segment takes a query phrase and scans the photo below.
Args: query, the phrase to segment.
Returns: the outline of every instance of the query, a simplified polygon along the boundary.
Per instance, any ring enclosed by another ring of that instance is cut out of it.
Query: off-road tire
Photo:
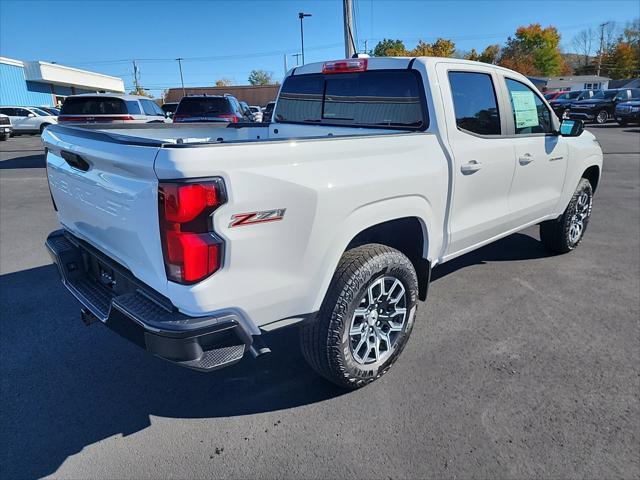
[[[314,370],[330,381],[344,388],[353,389],[362,387],[372,382],[387,372],[402,351],[412,330],[418,298],[418,280],[413,264],[404,254],[392,248],[378,244],[367,244],[345,252],[342,257],[335,272],[317,317],[311,323],[302,326],[300,334],[301,348],[305,359]],[[372,284],[384,276],[392,276],[400,281],[405,290],[406,314],[403,330],[396,338],[394,346],[385,358],[372,364],[364,365],[355,360],[352,353],[349,332],[355,309]]]
[[[567,207],[562,215],[558,219],[546,221],[540,224],[540,233],[541,241],[547,250],[558,253],[566,253],[575,249],[584,237],[591,214],[593,194],[592,186],[587,178],[582,178]],[[589,199],[588,211],[586,217],[583,221],[583,225],[579,238],[571,240],[570,230],[572,225],[572,219],[577,211],[579,198],[585,193],[588,195]]]

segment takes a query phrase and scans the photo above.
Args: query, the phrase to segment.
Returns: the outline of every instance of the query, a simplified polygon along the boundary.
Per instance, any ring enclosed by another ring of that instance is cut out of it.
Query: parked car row
[[[610,120],[615,120],[621,125],[640,122],[638,105],[640,98],[640,89],[630,88],[621,88],[619,89],[595,90],[582,90],[559,92],[552,92],[545,95],[556,115],[560,118],[580,119],[586,122],[594,122],[598,124],[602,124]]]

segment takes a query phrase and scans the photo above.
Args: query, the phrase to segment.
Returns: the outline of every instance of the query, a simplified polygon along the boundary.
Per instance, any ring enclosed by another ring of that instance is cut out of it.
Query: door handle
[[[521,166],[522,165],[526,165],[530,163],[534,160],[534,158],[531,154],[527,153],[526,153],[521,156],[520,156],[518,160]]]
[[[467,163],[461,166],[461,172],[466,175],[466,174],[470,174],[475,172],[481,169],[482,167],[482,163],[475,160],[472,160]]]

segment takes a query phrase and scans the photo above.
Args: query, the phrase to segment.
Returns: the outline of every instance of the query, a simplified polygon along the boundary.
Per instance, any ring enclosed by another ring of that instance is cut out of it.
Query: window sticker
[[[526,91],[512,91],[510,92],[515,115],[516,129],[539,126],[538,113],[535,101],[535,96],[532,92]]]

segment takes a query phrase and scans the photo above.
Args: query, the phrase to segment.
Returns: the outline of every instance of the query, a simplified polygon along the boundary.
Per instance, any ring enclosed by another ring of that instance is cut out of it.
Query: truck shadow
[[[286,329],[265,338],[274,353],[259,360],[247,358],[235,366],[210,374],[189,371],[153,357],[98,324],[87,328],[80,322],[78,304],[61,285],[53,266],[49,265],[0,276],[0,326],[1,406],[0,417],[3,478],[39,478],[54,473],[65,460],[85,447],[112,436],[134,434],[150,426],[150,416],[177,418],[210,418],[236,416],[281,410],[323,401],[347,393],[323,380],[306,365],[299,350],[296,328]],[[505,261],[543,256],[543,251],[534,238],[518,234],[447,264],[434,272],[435,280],[467,266],[488,261]]]
[[[498,241],[466,254],[434,268],[431,277],[431,281],[436,281],[441,278],[468,266],[482,264],[489,262],[504,261],[515,261],[536,259],[549,257],[555,255],[545,249],[539,240],[523,233],[515,233]]]
[[[22,156],[0,161],[0,170],[11,169],[38,168],[44,169],[46,166],[45,158],[43,154],[34,154],[32,155],[28,155]]]

